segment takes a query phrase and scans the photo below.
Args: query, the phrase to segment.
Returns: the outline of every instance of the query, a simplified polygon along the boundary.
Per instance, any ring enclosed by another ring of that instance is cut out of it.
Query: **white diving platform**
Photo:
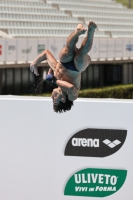
[[[97,200],[101,197],[105,196],[107,200],[119,200],[131,199],[133,195],[132,184],[133,186],[133,172],[132,168],[133,148],[133,100],[105,99],[85,99],[79,98],[75,101],[71,111],[60,114],[54,112],[52,106],[52,99],[48,97],[37,97],[15,96],[0,96],[0,185],[0,200],[51,200],[55,199],[62,200],[74,200],[78,199],[85,200],[87,196],[90,199]]]

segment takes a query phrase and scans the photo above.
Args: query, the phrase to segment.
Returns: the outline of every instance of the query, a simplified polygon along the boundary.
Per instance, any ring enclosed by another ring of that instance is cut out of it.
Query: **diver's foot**
[[[91,19],[88,24],[88,31],[94,32],[97,27],[98,26],[94,23],[96,22],[93,22]]]
[[[77,28],[76,26],[76,31],[78,35],[78,36],[85,33],[87,30],[88,29],[84,28],[82,24],[78,24]]]

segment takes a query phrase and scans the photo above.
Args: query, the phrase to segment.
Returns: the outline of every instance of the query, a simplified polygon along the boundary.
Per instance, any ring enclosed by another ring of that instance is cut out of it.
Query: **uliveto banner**
[[[77,172],[73,175],[70,178],[65,186],[64,195],[77,196],[99,197],[105,197],[113,194],[119,190],[121,188],[125,181],[127,174],[127,170],[109,169],[102,169],[92,168],[88,168]]]

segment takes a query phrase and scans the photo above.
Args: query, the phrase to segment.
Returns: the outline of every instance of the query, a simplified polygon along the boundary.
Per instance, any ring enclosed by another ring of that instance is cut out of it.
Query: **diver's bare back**
[[[78,91],[80,88],[81,76],[81,72],[69,70],[64,67],[60,62],[58,62],[54,70],[54,75],[57,79],[65,81],[70,83],[75,86],[75,87]]]

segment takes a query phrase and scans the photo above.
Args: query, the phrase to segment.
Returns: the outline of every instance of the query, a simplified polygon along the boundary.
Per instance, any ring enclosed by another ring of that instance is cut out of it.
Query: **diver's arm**
[[[49,50],[45,50],[30,64],[30,68],[33,73],[34,71],[34,74],[38,75],[38,68],[37,70],[38,63],[39,65],[42,61],[47,60],[50,66],[54,71],[55,67],[56,69],[57,61]]]
[[[68,92],[66,91],[70,91],[74,89],[74,85],[72,85],[72,84],[62,80],[56,80],[56,84],[60,87],[65,91]]]
[[[30,69],[37,77],[39,75],[37,65],[38,67],[38,63],[39,65],[42,61],[46,60],[46,51],[43,51],[30,65]]]
[[[77,99],[78,95],[78,91],[75,87],[75,86],[70,83],[66,82],[67,81],[57,80],[56,83],[59,87],[62,87],[60,88],[68,94],[68,99],[72,101]]]
[[[46,52],[44,50],[40,55],[35,58],[35,59],[31,64],[35,63],[33,64],[36,65],[36,66],[42,62],[43,61],[47,59],[46,56]]]

